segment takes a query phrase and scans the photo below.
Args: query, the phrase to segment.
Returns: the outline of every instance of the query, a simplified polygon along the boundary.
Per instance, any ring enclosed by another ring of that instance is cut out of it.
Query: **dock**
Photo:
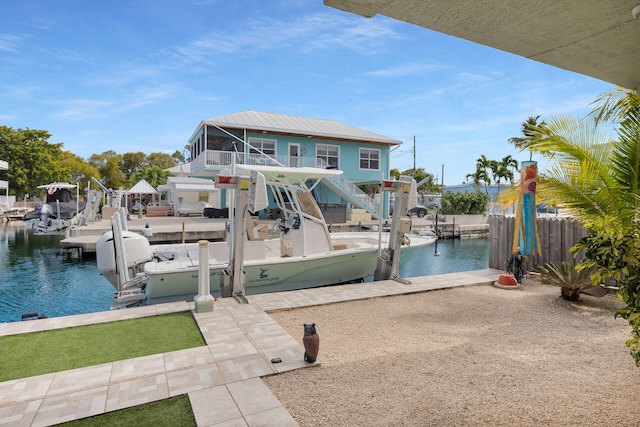
[[[147,237],[151,244],[166,243],[196,242],[199,240],[220,241],[225,239],[225,228],[227,223],[227,219],[212,219],[204,217],[149,217],[137,218],[132,217],[127,222],[128,231],[144,234],[145,228],[149,227],[151,235]],[[78,228],[71,231],[70,236],[60,242],[60,248],[76,257],[82,258],[83,254],[95,254],[97,242],[101,235],[111,230],[111,223],[109,219],[104,219]]]
[[[142,235],[148,224],[152,234],[148,238],[151,244],[168,243],[192,243],[200,240],[221,241],[226,239],[226,227],[228,219],[215,219],[204,217],[146,217],[140,218],[132,216],[127,222],[128,230]],[[61,249],[74,257],[81,258],[85,255],[95,254],[97,241],[102,234],[111,230],[110,220],[104,219],[80,227],[71,231],[71,235],[60,242]],[[452,218],[447,221],[438,223],[439,237],[443,239],[473,237],[488,237],[488,222],[469,223]],[[373,230],[381,224],[377,219],[367,221],[348,221],[344,223],[329,224],[330,231],[334,232],[355,231],[368,231]],[[414,231],[434,225],[433,218],[420,218],[413,216],[412,221],[412,227]],[[383,229],[388,222],[382,221]]]

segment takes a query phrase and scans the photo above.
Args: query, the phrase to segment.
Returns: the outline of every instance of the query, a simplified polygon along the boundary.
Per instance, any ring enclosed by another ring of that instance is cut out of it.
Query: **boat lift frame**
[[[414,207],[416,203],[416,182],[412,177],[406,176],[401,176],[399,180],[382,180],[381,191],[391,192],[395,192],[396,205],[392,219],[388,247],[382,251],[378,257],[376,269],[374,276],[375,281],[392,279],[409,285],[411,282],[405,279],[400,278],[398,270],[402,243],[406,244],[410,243],[409,239],[404,234],[411,232],[411,218],[404,215],[403,213]]]
[[[232,175],[218,175],[214,177],[216,187],[222,189],[233,192],[234,208],[230,215],[234,216],[235,220],[229,222],[229,265],[224,270],[221,277],[221,297],[233,297],[241,303],[247,303],[245,295],[244,246],[246,231],[244,223],[244,217],[247,210],[254,212],[264,209],[268,206],[265,177],[254,169],[250,176]]]

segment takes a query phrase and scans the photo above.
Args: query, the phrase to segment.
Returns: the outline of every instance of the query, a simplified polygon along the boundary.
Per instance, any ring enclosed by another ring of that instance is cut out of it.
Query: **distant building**
[[[189,140],[191,160],[189,176],[211,178],[221,170],[230,166],[234,161],[238,164],[296,167],[315,167],[340,169],[344,173],[336,178],[326,179],[318,186],[317,197],[321,204],[344,204],[364,209],[376,217],[380,209],[379,200],[375,200],[359,189],[356,184],[380,183],[381,175],[389,176],[389,156],[391,147],[400,145],[401,141],[335,121],[256,111],[246,111],[205,120],[200,123]],[[384,202],[383,217],[389,216]]]

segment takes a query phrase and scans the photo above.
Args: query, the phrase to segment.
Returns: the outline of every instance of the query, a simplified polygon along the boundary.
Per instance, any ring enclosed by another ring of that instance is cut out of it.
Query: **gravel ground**
[[[588,426],[639,425],[638,387],[640,374],[625,345],[630,329],[624,320],[614,319],[613,314],[623,303],[610,296],[599,298],[583,295],[577,303],[569,303],[561,299],[559,288],[525,280],[524,290],[504,290],[489,286],[477,286],[374,299],[270,313],[275,320],[302,343],[303,323],[315,323],[320,337],[319,366],[264,378],[265,382],[301,426],[424,426],[428,425],[503,426]]]

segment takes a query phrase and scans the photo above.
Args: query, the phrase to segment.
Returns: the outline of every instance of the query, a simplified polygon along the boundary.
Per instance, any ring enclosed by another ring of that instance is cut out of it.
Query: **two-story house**
[[[227,168],[234,162],[238,164],[304,167],[337,168],[344,172],[337,178],[323,180],[316,193],[318,204],[345,204],[368,211],[375,218],[380,211],[379,203],[358,188],[356,184],[380,183],[382,175],[388,177],[390,148],[402,143],[397,140],[335,121],[256,111],[250,111],[222,116],[202,121],[189,139],[191,153],[190,176],[213,178],[222,168]],[[387,216],[385,202],[383,216]]]

